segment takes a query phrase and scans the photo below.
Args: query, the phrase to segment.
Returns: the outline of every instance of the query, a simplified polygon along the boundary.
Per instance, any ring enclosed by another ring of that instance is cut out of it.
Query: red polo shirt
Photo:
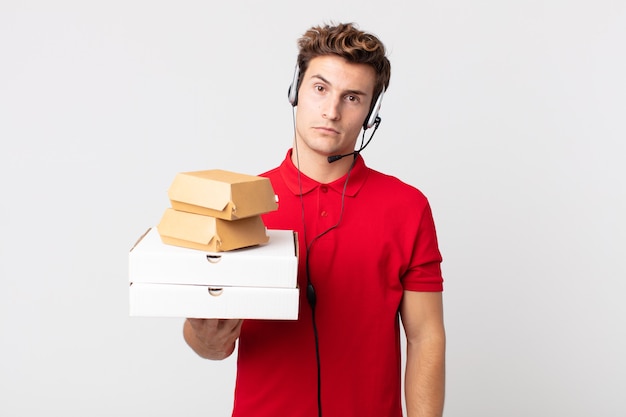
[[[404,291],[442,291],[441,261],[432,214],[427,199],[419,190],[396,179],[368,168],[360,156],[349,174],[342,211],[342,197],[346,176],[326,185],[319,183],[299,173],[291,161],[290,152],[279,167],[262,175],[269,178],[278,197],[279,210],[264,215],[264,222],[269,229],[295,230],[299,233],[300,255],[299,284],[301,291],[299,319],[295,321],[246,320],[239,341],[237,379],[233,417],[317,416],[317,366],[310,308],[305,296],[306,281],[304,258],[309,257],[311,277],[317,296],[316,317],[320,344],[323,417],[401,417],[401,372],[399,306]],[[307,243],[304,241],[301,191],[303,196]],[[324,233],[338,223],[337,227]]]

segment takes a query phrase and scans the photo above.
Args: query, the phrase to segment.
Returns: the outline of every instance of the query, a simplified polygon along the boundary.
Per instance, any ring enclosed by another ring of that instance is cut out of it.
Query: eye
[[[314,86],[316,92],[320,92],[321,93],[325,91],[325,87],[321,85],[320,86],[319,84]]]
[[[347,95],[346,98],[347,101],[354,103],[358,103],[360,100],[360,98],[358,96],[354,95]]]

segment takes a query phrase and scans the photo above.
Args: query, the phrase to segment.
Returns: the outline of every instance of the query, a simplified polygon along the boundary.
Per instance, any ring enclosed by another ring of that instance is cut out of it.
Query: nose
[[[324,104],[323,113],[323,117],[330,120],[339,120],[341,117],[341,99],[338,97],[329,96]]]

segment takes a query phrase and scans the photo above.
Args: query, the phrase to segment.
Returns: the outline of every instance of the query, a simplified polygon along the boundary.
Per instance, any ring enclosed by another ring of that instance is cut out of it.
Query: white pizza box
[[[130,316],[139,317],[217,318],[236,319],[296,320],[298,316],[299,300],[299,288],[264,288],[242,287],[215,287],[200,285],[161,284],[143,283],[131,283],[129,290],[129,305]]]
[[[297,238],[295,232],[287,230],[267,230],[269,241],[265,244],[224,252],[209,252],[166,244],[161,239],[156,227],[152,227],[142,236],[129,253],[129,282],[136,283],[174,284],[243,287],[297,288],[298,257]]]

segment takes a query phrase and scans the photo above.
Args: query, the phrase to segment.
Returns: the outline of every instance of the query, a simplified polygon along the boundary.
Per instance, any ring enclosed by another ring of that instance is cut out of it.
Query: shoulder
[[[428,204],[428,200],[425,194],[418,188],[394,176],[369,168],[368,167],[369,173],[367,182],[371,190],[387,200],[392,200],[398,202],[415,203]]]
[[[268,178],[277,177],[275,176],[279,175],[280,167],[276,167],[268,171],[259,174],[259,176]]]
[[[292,150],[288,150],[286,155],[280,164],[269,170],[257,175],[262,177],[266,177],[272,179],[272,180],[280,178],[284,173],[289,171],[289,164],[291,160],[290,155]]]

